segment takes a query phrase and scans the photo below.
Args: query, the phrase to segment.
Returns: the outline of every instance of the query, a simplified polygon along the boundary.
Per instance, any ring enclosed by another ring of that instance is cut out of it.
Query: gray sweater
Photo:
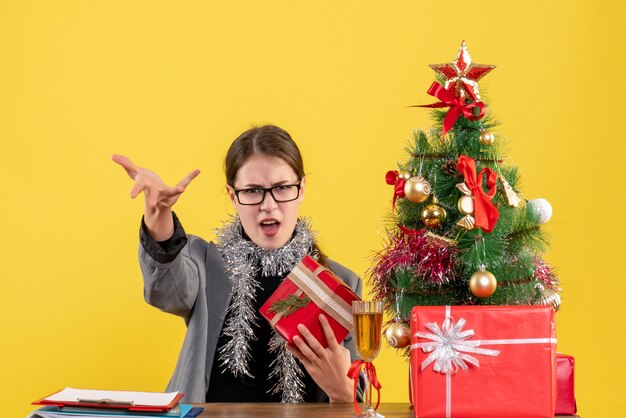
[[[214,242],[208,242],[196,236],[185,234],[175,216],[176,233],[165,250],[148,235],[142,226],[140,235],[139,259],[144,281],[144,298],[150,304],[166,312],[180,316],[185,320],[187,330],[174,373],[166,389],[168,391],[180,391],[185,394],[183,401],[187,403],[203,403],[210,383],[211,370],[216,352],[219,335],[223,325],[232,294],[232,282],[226,272],[226,265]],[[362,284],[358,276],[348,269],[329,259],[328,267],[350,287],[357,295],[361,296]],[[350,351],[352,360],[358,359],[358,355],[355,349],[352,332],[341,342]]]

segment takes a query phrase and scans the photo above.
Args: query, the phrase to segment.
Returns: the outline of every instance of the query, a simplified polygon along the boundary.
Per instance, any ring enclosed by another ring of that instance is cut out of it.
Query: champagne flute
[[[371,363],[378,355],[381,347],[383,312],[383,301],[352,301],[352,307],[356,348],[363,361]],[[365,376],[365,383],[364,398],[365,408],[358,417],[363,418],[376,417],[383,418],[372,407],[372,384],[366,371]]]

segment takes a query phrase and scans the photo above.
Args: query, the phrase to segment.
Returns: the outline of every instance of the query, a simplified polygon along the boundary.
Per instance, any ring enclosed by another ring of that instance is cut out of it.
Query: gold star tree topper
[[[474,102],[480,100],[478,85],[478,81],[497,66],[493,65],[485,65],[473,63],[469,54],[465,41],[462,42],[454,62],[443,64],[433,64],[429,66],[447,81],[445,83],[445,88],[450,90],[450,86],[454,86],[453,92],[457,98],[463,99],[468,98]]]

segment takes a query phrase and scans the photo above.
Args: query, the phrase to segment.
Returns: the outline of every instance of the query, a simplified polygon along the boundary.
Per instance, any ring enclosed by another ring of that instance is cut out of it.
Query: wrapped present
[[[297,329],[297,325],[301,323],[305,325],[324,347],[328,346],[326,339],[318,319],[319,314],[325,314],[338,342],[342,341],[352,329],[352,301],[360,299],[342,280],[309,256],[305,256],[288,275],[259,311],[270,323],[275,330],[286,340],[293,344],[293,337],[300,334]]]
[[[557,381],[556,415],[574,415],[577,411],[576,402],[574,392],[574,357],[565,354],[557,353],[556,373]]]
[[[555,409],[556,383],[556,346],[554,312],[551,307],[531,306],[419,306],[413,308],[411,316],[411,340],[410,353],[412,398],[416,418],[479,418],[553,418]]]

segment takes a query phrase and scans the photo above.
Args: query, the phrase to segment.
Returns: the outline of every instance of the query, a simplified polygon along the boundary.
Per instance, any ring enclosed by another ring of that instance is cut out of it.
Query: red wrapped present
[[[556,373],[557,383],[556,414],[559,415],[574,415],[577,411],[576,402],[574,392],[574,357],[565,354],[557,353]]]
[[[328,346],[326,339],[319,323],[318,317],[321,312],[325,314],[334,332],[337,342],[341,342],[352,329],[352,301],[360,299],[342,280],[309,256],[305,256],[289,274],[277,289],[258,311],[267,319],[278,334],[291,343],[295,335],[300,335],[296,327],[301,323],[305,325],[324,347]]]
[[[411,324],[411,344],[410,349],[412,398],[416,418],[553,418],[555,409],[556,383],[556,346],[554,312],[552,308],[536,306],[419,306],[412,309]]]

